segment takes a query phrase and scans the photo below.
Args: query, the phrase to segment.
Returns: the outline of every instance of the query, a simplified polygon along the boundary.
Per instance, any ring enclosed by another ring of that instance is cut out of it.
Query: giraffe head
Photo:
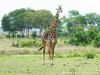
[[[58,14],[61,13],[62,13],[62,9],[61,5],[58,5],[58,8],[56,9]]]

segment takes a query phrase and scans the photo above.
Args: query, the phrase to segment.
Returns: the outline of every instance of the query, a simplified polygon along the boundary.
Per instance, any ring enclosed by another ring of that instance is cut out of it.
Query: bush
[[[68,55],[68,57],[80,57],[81,55],[77,52],[69,52]]]
[[[10,34],[8,34],[7,33],[6,38],[11,38]]]
[[[17,38],[20,38],[22,36],[19,34],[17,34]]]
[[[92,26],[90,26],[87,32],[88,35],[90,39],[90,41],[93,41],[95,37],[99,35],[99,31],[96,27]]]
[[[73,37],[68,41],[68,44],[74,45],[78,45],[78,43],[77,38]]]
[[[14,41],[13,46],[18,47],[38,47],[42,45],[37,41],[35,40],[27,40],[25,41],[18,41],[17,43],[15,42]]]
[[[64,45],[66,45],[67,44],[67,40],[64,40]]]
[[[99,35],[95,37],[94,40],[94,46],[96,47],[100,47],[100,35]]]
[[[56,58],[63,58],[63,54],[61,52],[57,52],[55,55]]]
[[[85,55],[86,58],[92,58],[92,59],[97,55],[93,52],[86,52]]]
[[[31,35],[33,39],[36,38],[37,34],[36,36],[37,32],[35,30],[34,33],[33,31]]]

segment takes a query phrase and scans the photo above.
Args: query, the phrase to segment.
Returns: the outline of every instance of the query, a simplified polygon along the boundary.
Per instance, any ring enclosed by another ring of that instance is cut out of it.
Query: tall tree
[[[50,11],[46,10],[38,10],[34,12],[34,16],[33,17],[35,26],[40,29],[40,33],[44,30],[42,29],[47,29],[49,26],[54,17]]]
[[[93,26],[95,26],[95,23],[96,13],[89,13],[85,15],[87,24],[89,24]]]
[[[96,24],[98,29],[100,30],[100,15],[98,14],[97,13],[95,20]]]
[[[75,17],[79,25],[84,26],[82,27],[87,27],[86,24],[86,20],[85,16],[80,15],[76,17]]]

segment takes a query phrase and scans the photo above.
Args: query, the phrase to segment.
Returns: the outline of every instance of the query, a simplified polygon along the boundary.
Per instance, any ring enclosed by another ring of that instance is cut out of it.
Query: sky
[[[0,24],[1,26],[1,21],[3,16],[6,14],[7,14],[12,11],[16,9],[24,8],[28,8],[28,7],[35,10],[39,10],[43,9],[50,10],[54,16],[56,14],[56,10],[55,9],[59,6],[57,5],[62,5],[63,14],[62,12],[60,15],[60,17],[68,15],[68,11],[71,10],[76,10],[80,12],[80,14],[85,15],[83,14],[89,13],[93,12],[92,13],[96,12],[96,13],[100,14],[100,0],[0,0]]]

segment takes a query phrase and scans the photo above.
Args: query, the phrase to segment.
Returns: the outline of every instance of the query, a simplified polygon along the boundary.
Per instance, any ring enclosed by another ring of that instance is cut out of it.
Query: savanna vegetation
[[[100,73],[100,14],[94,13],[88,13],[84,15],[82,15],[76,10],[70,10],[68,13],[69,16],[64,16],[60,18],[57,27],[57,31],[58,39],[57,44],[55,50],[55,65],[53,66],[50,65],[48,60],[46,61],[46,65],[44,67],[42,64],[42,51],[37,50],[41,47],[41,39],[40,37],[43,30],[46,31],[48,30],[50,24],[54,18],[54,16],[50,11],[46,10],[34,10],[30,8],[25,9],[23,8],[19,9],[17,9],[9,13],[4,15],[2,19],[2,27],[5,32],[8,32],[8,34],[4,35],[0,35],[0,75],[99,75]],[[40,29],[40,33],[39,35],[37,31],[30,31],[34,28],[35,29]],[[47,47],[46,49],[46,54],[48,54]],[[45,58],[48,59],[48,57],[48,56]]]

